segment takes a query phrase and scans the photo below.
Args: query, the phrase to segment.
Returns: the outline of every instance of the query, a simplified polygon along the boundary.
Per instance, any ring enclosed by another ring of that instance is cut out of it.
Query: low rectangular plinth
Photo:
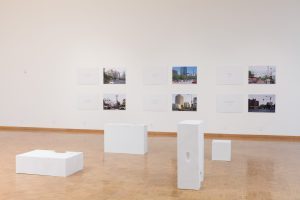
[[[231,140],[213,140],[212,143],[212,160],[229,161],[231,161]]]
[[[203,121],[193,120],[189,120],[187,121],[183,121],[178,124],[177,145],[177,185],[179,189],[190,189],[197,190],[201,188],[201,184],[204,179],[204,126]]]
[[[50,150],[35,150],[22,154],[16,155],[16,173],[34,174],[38,175],[59,176],[65,177],[75,173],[83,169],[83,152],[72,152],[58,153],[54,151]]]
[[[138,124],[116,123],[109,123],[111,124],[106,124],[104,130],[104,152],[111,153],[116,153],[139,154],[143,154],[147,153],[148,149],[147,141],[148,135],[147,130],[147,126],[144,124]]]

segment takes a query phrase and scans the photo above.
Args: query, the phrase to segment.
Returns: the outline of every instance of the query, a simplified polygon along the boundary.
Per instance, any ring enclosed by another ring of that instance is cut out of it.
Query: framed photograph
[[[273,94],[252,94],[248,96],[248,112],[258,112],[271,113],[275,113],[276,101],[276,96]]]
[[[250,66],[248,72],[248,83],[251,84],[275,84],[276,82],[276,67],[274,66]]]
[[[176,67],[172,67],[172,83],[175,84],[197,84],[197,67],[195,66],[174,66]]]
[[[103,68],[103,83],[106,84],[126,84],[126,70],[123,68]]]
[[[126,95],[124,94],[104,94],[103,97],[103,109],[106,110],[126,110]]]
[[[197,95],[193,94],[173,94],[172,97],[172,110],[175,111],[197,111]]]

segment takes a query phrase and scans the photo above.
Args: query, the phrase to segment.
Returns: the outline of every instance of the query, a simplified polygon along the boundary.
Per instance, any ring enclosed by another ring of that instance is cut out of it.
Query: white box
[[[16,173],[35,174],[39,175],[60,176],[65,177],[83,169],[83,152],[72,152],[58,153],[54,151],[50,150],[35,150],[22,154],[16,155]]]
[[[229,161],[231,160],[231,140],[213,140],[212,143],[212,160],[216,160]]]
[[[203,121],[197,120],[187,120],[181,122],[178,124],[177,143],[177,185],[179,189],[192,189],[197,190],[201,188],[201,184],[204,179],[204,125]]]
[[[147,153],[148,149],[147,140],[148,135],[147,130],[147,126],[144,124],[137,124],[117,123],[110,123],[105,125],[104,130],[104,152],[113,153],[118,153],[139,154],[143,154]]]

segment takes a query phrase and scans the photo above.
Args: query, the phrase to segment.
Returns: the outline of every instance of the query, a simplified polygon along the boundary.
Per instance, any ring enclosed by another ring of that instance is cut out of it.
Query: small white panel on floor
[[[186,120],[188,121],[183,121],[178,124],[177,141],[177,185],[179,189],[192,189],[197,190],[201,188],[201,184],[204,179],[204,126],[203,121],[197,120]]]
[[[16,155],[16,173],[35,174],[39,175],[60,176],[65,177],[75,173],[83,169],[83,152],[72,152],[58,153],[54,151],[50,150],[35,150],[22,154]]]
[[[147,140],[148,135],[147,130],[147,126],[144,124],[137,124],[117,123],[110,123],[105,125],[104,130],[104,152],[113,153],[118,153],[139,154],[143,154],[147,153],[148,149]]]
[[[213,140],[212,143],[212,160],[230,161],[231,159],[231,140]]]

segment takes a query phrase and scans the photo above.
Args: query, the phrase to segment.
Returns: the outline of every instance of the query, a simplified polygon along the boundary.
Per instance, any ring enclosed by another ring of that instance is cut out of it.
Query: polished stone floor
[[[300,142],[266,141],[232,141],[232,162],[211,161],[211,140],[205,140],[205,180],[202,188],[198,191],[180,190],[176,189],[176,137],[149,137],[149,152],[146,156],[115,154],[103,154],[103,135],[91,134],[68,134],[62,133],[18,131],[0,131],[0,200],[58,200],[62,199],[79,200],[110,199],[121,200],[133,200],[154,199],[169,200],[173,199],[190,200],[207,200],[249,200],[300,200]],[[29,151],[35,149],[50,149],[58,151],[83,151],[85,159],[85,167],[83,171],[66,178],[33,175],[15,174],[15,155],[21,153]]]

